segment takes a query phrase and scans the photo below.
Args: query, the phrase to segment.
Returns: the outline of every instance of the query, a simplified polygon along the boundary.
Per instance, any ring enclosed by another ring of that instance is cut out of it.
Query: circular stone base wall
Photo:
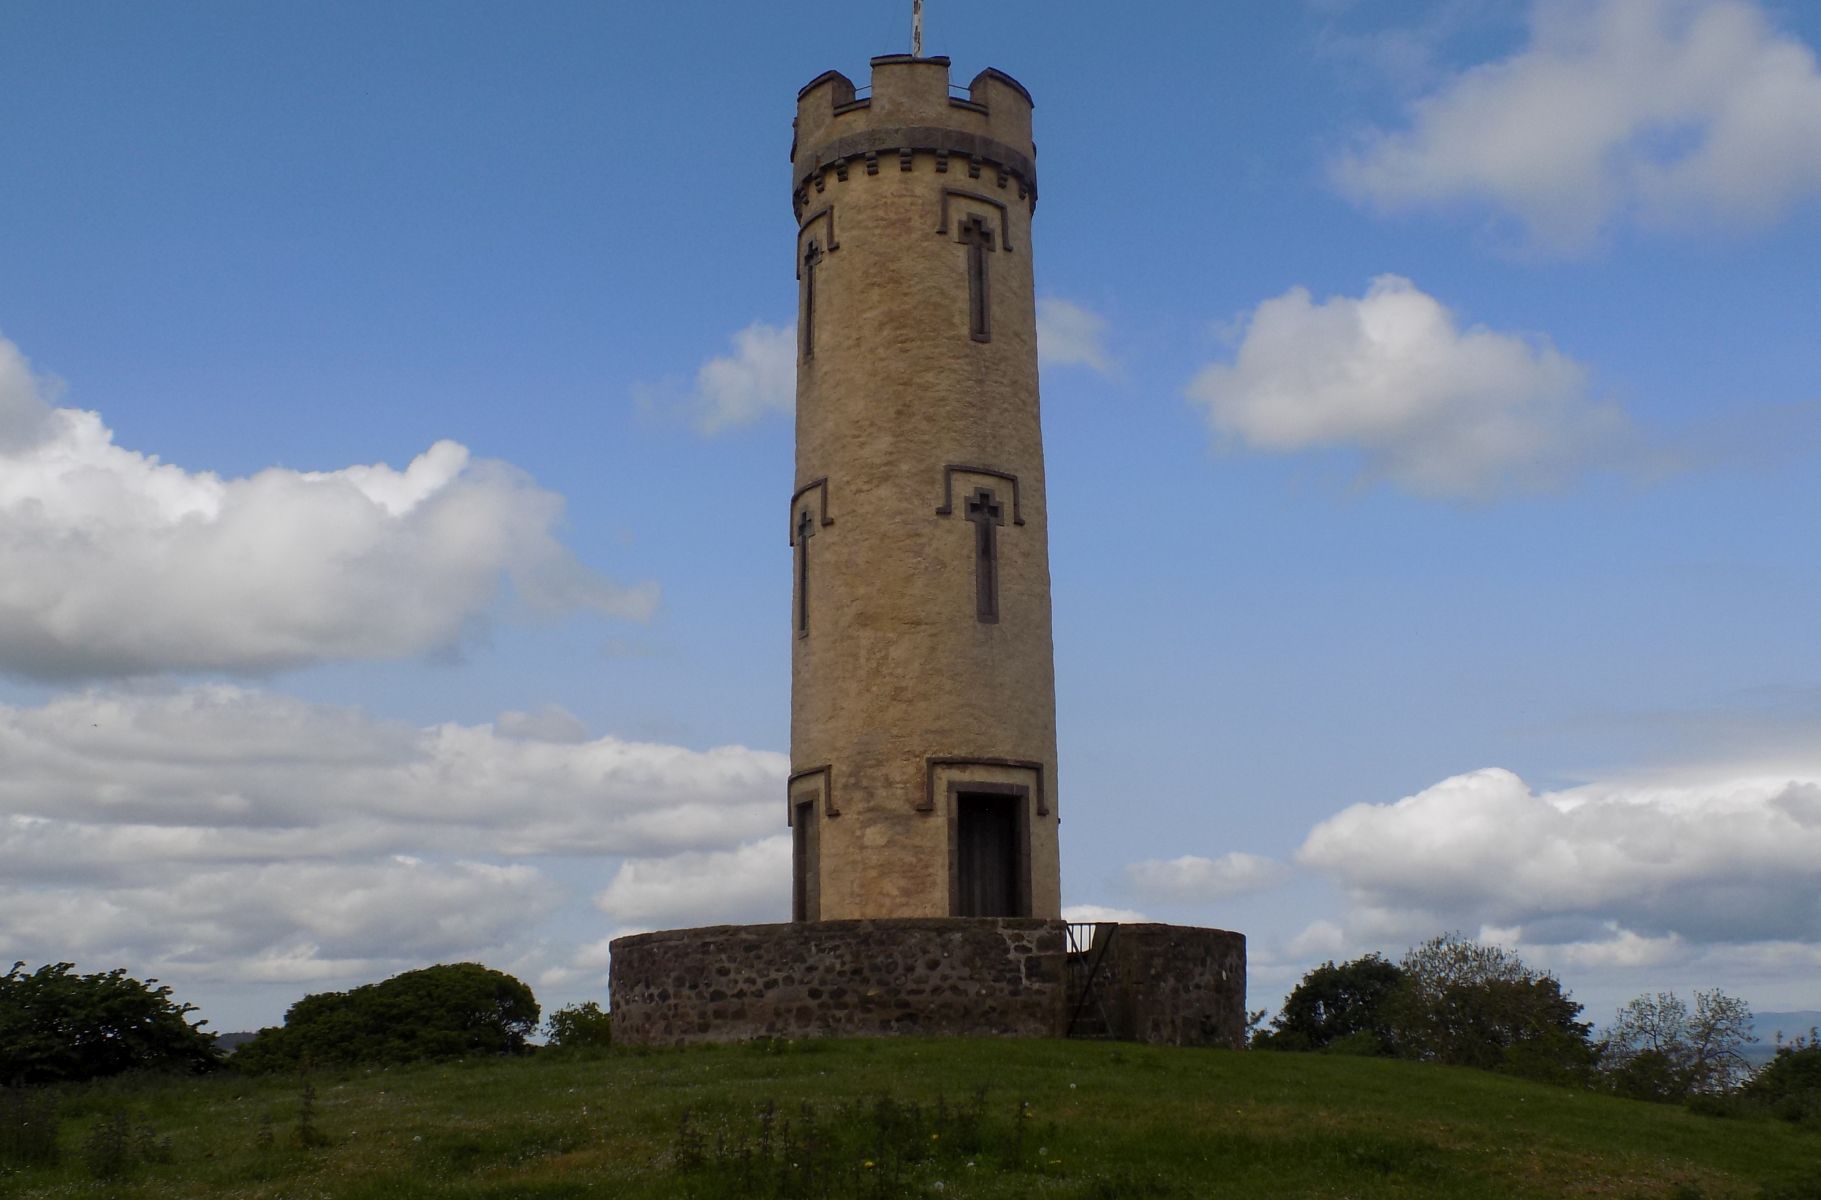
[[[1071,957],[1063,921],[949,918],[860,920],[715,927],[657,932],[619,938],[611,944],[610,999],[616,1043],[648,1045],[827,1035],[1063,1036],[1081,1010],[1082,989],[1091,973],[1093,1011],[1104,1015],[1104,1033],[1127,1040],[1238,1045],[1244,1030],[1245,938],[1225,931],[1148,924],[1099,927],[1094,949]]]

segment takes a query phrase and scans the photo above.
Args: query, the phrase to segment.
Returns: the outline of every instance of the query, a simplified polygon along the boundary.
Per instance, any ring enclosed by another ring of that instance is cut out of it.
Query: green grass
[[[850,1196],[1134,1198],[1155,1197],[1458,1197],[1821,1198],[1821,1131],[1773,1121],[1722,1119],[1457,1069],[1381,1060],[1069,1042],[909,1040],[789,1043],[569,1058],[550,1056],[314,1076],[314,1140],[298,1136],[302,1084],[293,1078],[134,1079],[60,1090],[59,1165],[0,1167],[0,1196],[469,1198]],[[116,1130],[123,1110],[133,1129],[126,1173],[97,1183],[89,1154],[97,1127]]]

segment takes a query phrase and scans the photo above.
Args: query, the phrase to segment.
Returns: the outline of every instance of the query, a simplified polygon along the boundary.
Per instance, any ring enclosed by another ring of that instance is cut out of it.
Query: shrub
[[[203,1072],[221,1064],[212,1036],[188,1019],[195,1007],[171,1001],[169,986],[156,986],[156,979],[136,980],[120,969],[98,974],[77,975],[71,963],[48,964],[26,974],[21,961],[0,977],[0,1083],[27,1084],[95,1079],[137,1069]]]
[[[530,989],[514,977],[470,962],[428,967],[350,990],[308,995],[289,1008],[283,1026],[264,1029],[238,1049],[232,1061],[237,1068],[253,1071],[286,1070],[328,1065],[387,1064],[479,1054],[518,1054],[527,1051],[527,1038],[538,1022],[539,1008]]]
[[[1672,1103],[1687,1098],[1691,1091],[1691,1078],[1688,1069],[1662,1050],[1647,1048],[1625,1056],[1602,1060],[1607,1086],[1616,1094],[1626,1098],[1663,1103]]]
[[[84,1163],[92,1177],[99,1181],[111,1180],[124,1175],[133,1164],[129,1117],[124,1111],[112,1111],[100,1116],[90,1130],[83,1144]]]
[[[1268,1030],[1253,1035],[1254,1047],[1361,1055],[1396,1055],[1498,1071],[1557,1083],[1581,1083],[1589,1079],[1599,1053],[1589,1040],[1590,1025],[1576,1020],[1582,1010],[1552,975],[1529,968],[1515,954],[1449,933],[1411,949],[1397,965],[1374,953],[1338,966],[1330,961],[1306,974]]]
[[[563,1051],[605,1049],[611,1045],[611,1014],[603,1010],[592,1000],[553,1011],[546,1020],[549,1046]]]
[[[1582,1010],[1553,975],[1529,968],[1518,956],[1496,945],[1483,945],[1453,933],[1435,937],[1408,952],[1400,964],[1404,980],[1389,1008],[1395,1049],[1404,1056],[1507,1072],[1557,1082],[1579,1081],[1589,1076],[1598,1057],[1589,1037],[1591,1025],[1576,1020]]]
[[[1763,1106],[1777,1116],[1794,1121],[1812,1120],[1821,1121],[1821,1040],[1812,1035],[1778,1047],[1775,1057],[1744,1086],[1742,1094],[1747,1100]]]
[[[1390,1053],[1393,1043],[1388,1010],[1404,979],[1402,970],[1377,954],[1372,954],[1337,966],[1332,960],[1309,972],[1287,998],[1282,1012],[1273,1020],[1271,1029],[1254,1035],[1254,1045],[1264,1048],[1299,1050],[1328,1049],[1334,1052],[1369,1055]]]

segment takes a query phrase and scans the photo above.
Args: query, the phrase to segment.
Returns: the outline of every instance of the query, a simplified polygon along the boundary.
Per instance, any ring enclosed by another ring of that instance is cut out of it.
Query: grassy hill
[[[832,1041],[609,1055],[589,1060],[554,1056],[315,1076],[306,1119],[301,1081],[284,1077],[121,1081],[61,1090],[60,1165],[0,1168],[0,1196],[430,1198],[877,1196],[1131,1198],[1158,1197],[1742,1197],[1821,1197],[1821,1130],[1767,1121],[1716,1118],[1463,1070],[1392,1061],[1086,1043],[911,1040]],[[125,1172],[97,1185],[112,1158]]]

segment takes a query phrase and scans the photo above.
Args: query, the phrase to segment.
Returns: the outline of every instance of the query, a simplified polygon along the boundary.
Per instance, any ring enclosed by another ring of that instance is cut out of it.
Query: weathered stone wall
[[[1057,1036],[1063,1022],[1065,937],[1062,922],[1028,919],[886,919],[698,928],[617,938],[611,945],[610,999],[616,1042],[635,1046],[743,1040],[762,1036],[879,1035]]]
[[[1181,1045],[1242,1046],[1245,1033],[1246,944],[1243,934],[1215,929],[1157,924],[1121,924],[1114,927],[1096,987],[1101,988],[1111,1036],[1118,1040]]]
[[[1073,999],[1067,995],[1065,923],[1031,919],[927,919],[908,918],[711,927],[636,935],[613,941],[610,989],[615,1041],[631,1045],[666,1045],[763,1037],[922,1035],[1061,1037],[1067,1028]],[[1108,947],[1094,986],[1110,1035],[1121,1040],[1183,1045],[1239,1046],[1245,1034],[1245,940],[1242,934],[1219,930],[1154,924],[1101,926]]]

